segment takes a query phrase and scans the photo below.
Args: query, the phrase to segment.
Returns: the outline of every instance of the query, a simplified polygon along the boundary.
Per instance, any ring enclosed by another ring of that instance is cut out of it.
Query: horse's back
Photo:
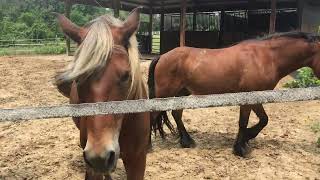
[[[187,47],[182,47],[176,48],[165,54],[161,58],[159,63],[160,65],[159,69],[167,72],[161,74],[172,77],[170,81],[173,83],[179,81],[179,83],[184,85],[194,94],[201,94],[222,93],[243,91],[250,90],[257,90],[268,88],[264,85],[269,86],[268,81],[274,80],[274,76],[270,77],[274,71],[271,66],[265,67],[266,61],[270,61],[270,52],[266,43],[259,41],[246,41],[230,47],[219,49],[206,49]],[[262,84],[258,86],[256,81],[260,80]]]

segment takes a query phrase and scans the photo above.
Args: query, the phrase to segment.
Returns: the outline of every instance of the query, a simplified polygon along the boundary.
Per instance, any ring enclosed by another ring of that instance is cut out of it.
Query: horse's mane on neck
[[[305,39],[303,40],[305,40],[309,43],[319,42],[320,40],[320,36],[316,34],[312,33],[301,32],[297,31],[290,31],[292,32],[276,33],[275,33],[261,37],[258,37],[254,39],[248,39],[238,42],[234,43],[229,46],[226,47],[229,47],[243,43],[252,42],[263,41],[275,39],[284,38]]]
[[[292,32],[276,33],[262,37],[263,38],[257,38],[257,40],[268,40],[281,38],[285,37],[286,38],[303,39],[310,43],[317,42],[320,40],[320,36],[316,34],[312,33],[303,32],[297,31],[290,31]]]
[[[104,15],[106,16],[101,16],[88,23],[86,26],[89,30],[85,38],[78,48],[75,54],[74,59],[61,73],[56,76],[56,84],[58,85],[66,83],[70,83],[75,80],[79,84],[83,83],[94,76],[98,76],[105,67],[114,47],[114,43],[112,34],[110,26],[117,27],[123,26],[123,22],[109,15]],[[129,61],[131,73],[131,77],[132,81],[128,91],[128,97],[135,98],[142,98],[143,94],[146,89],[143,82],[140,69],[140,63],[139,56],[138,45],[135,33],[129,39],[128,49]]]

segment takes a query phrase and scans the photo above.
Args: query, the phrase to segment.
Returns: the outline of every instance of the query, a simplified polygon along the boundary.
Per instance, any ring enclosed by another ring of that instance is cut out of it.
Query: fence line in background
[[[0,42],[9,42],[16,41],[14,42],[29,41],[39,41],[54,40],[64,40],[64,38],[47,38],[43,39],[14,39],[8,40],[4,39],[0,39]]]
[[[311,88],[301,88],[285,90],[259,91],[223,94],[207,95],[195,96],[179,97],[144,100],[132,100],[82,104],[39,107],[34,107],[10,109],[0,109],[0,122],[5,121],[13,121],[35,119],[71,117],[111,114],[132,113],[152,111],[163,111],[183,109],[190,109],[212,107],[230,106],[255,104],[274,103],[299,101],[316,100],[320,100],[320,87],[315,87]]]
[[[18,47],[23,47],[37,46],[54,45],[59,45],[63,44],[63,42],[64,38],[47,38],[45,39],[18,39],[4,40],[0,40],[0,48]]]

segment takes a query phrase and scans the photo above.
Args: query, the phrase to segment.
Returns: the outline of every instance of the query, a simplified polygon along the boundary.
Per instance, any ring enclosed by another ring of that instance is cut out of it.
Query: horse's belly
[[[196,75],[188,80],[186,84],[186,88],[192,93],[190,94],[199,95],[215,94],[230,93],[239,92],[256,91],[273,89],[275,86],[277,82],[273,80],[269,80],[262,78],[256,78],[261,80],[254,80],[241,77],[240,75],[236,76],[223,76],[211,73],[212,74],[200,75]]]
[[[238,81],[233,79],[221,77],[216,77],[218,78],[211,77],[213,78],[193,79],[194,80],[188,82],[187,88],[192,94],[199,95],[213,94],[228,93],[235,92],[239,91]]]

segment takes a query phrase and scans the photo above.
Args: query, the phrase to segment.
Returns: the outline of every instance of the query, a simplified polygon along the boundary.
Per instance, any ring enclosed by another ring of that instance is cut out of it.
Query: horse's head
[[[124,22],[107,15],[99,17],[83,27],[79,27],[74,24],[64,16],[58,14],[58,21],[64,33],[80,45],[75,54],[75,59],[67,68],[67,69],[56,77],[56,82],[59,90],[73,101],[73,98],[82,103],[87,103],[113,101],[123,100],[139,96],[139,90],[142,86],[140,81],[141,77],[139,68],[138,51],[135,33],[139,25],[140,10],[137,7],[128,17]],[[120,153],[119,138],[120,131],[124,115],[96,115],[98,116],[83,117],[78,121],[83,149],[84,158],[86,162],[94,171],[102,173],[108,173],[114,169]],[[72,89],[70,92],[71,82],[77,82],[72,85]]]

